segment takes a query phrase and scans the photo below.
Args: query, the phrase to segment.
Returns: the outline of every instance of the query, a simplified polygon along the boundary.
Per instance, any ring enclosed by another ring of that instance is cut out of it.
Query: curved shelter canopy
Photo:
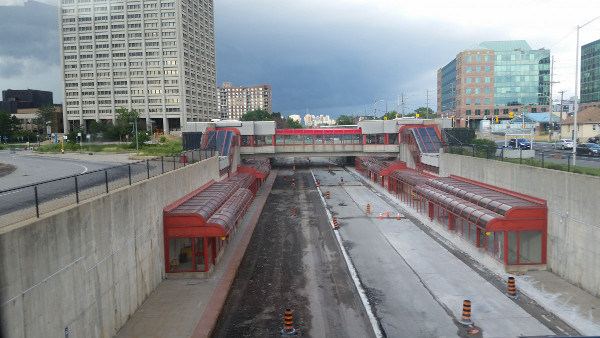
[[[271,167],[268,160],[248,160],[238,168],[238,172],[251,173],[256,178],[261,179],[265,179],[269,175]]]
[[[510,213],[520,210],[537,209],[546,209],[545,201],[539,200],[532,197],[518,194],[513,192],[503,191],[497,188],[494,189],[462,179],[458,179],[454,177],[441,177],[427,180],[426,184],[446,193],[457,197],[502,215],[509,216]]]
[[[241,188],[233,194],[233,196],[206,222],[205,231],[205,236],[210,237],[223,237],[228,236],[233,229],[240,216],[244,214],[248,207],[251,203],[253,198],[252,192],[246,188]]]
[[[458,216],[485,229],[489,222],[496,220],[501,220],[503,216],[487,209],[466,201],[458,197],[451,195],[427,185],[420,185],[415,188],[414,193],[434,203]]]
[[[194,227],[202,227],[206,225],[209,218],[227,201],[239,190],[247,188],[253,183],[254,179],[253,175],[249,173],[239,173],[224,181],[211,184],[210,186],[201,188],[193,194],[187,196],[164,209],[164,224],[169,234],[174,236],[195,234],[203,237],[208,235],[204,234],[205,230],[191,229]]]
[[[409,185],[414,186],[421,184],[429,179],[431,177],[411,169],[396,169],[389,172],[389,176],[399,181]]]
[[[460,217],[479,226],[487,231],[508,231],[528,229],[541,229],[545,227],[545,222],[547,214],[547,209],[545,201],[532,197],[470,181],[462,178],[454,177],[437,177],[425,180],[415,188],[414,193]]]

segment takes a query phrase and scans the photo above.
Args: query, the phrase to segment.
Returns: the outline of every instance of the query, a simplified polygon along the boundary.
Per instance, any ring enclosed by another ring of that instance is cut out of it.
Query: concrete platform
[[[594,336],[600,336],[600,299],[586,292],[549,271],[529,271],[521,275],[515,276],[516,280],[517,291],[532,299],[546,310],[561,319],[583,335]],[[411,215],[415,217],[432,230],[437,231],[439,227],[433,226],[431,221],[391,195],[386,189],[363,177],[352,168],[351,170],[355,175],[360,176],[362,181],[374,188],[380,194],[385,195],[406,211],[410,210]],[[504,280],[513,275],[492,267],[487,267]],[[466,246],[471,245],[464,241],[460,245]]]

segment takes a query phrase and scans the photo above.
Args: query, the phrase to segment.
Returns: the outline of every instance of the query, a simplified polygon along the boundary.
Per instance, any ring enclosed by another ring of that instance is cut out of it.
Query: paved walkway
[[[277,170],[273,170],[259,191],[254,201],[240,224],[236,234],[226,248],[222,259],[215,267],[210,277],[205,279],[165,279],[115,336],[118,337],[209,337],[213,330],[228,293],[264,205],[277,175]]]

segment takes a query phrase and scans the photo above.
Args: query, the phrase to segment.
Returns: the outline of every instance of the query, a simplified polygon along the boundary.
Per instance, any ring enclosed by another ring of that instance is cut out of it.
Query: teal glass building
[[[513,41],[489,41],[474,45],[457,54],[456,58],[438,71],[438,113],[447,116],[454,116],[455,126],[477,128],[481,120],[486,119],[495,121],[507,120],[523,112],[546,112],[550,110],[550,50],[542,49],[533,50],[525,40]]]
[[[589,106],[593,106],[594,102],[598,106],[600,106],[600,40],[594,41],[581,47],[581,83],[580,100],[582,107]]]

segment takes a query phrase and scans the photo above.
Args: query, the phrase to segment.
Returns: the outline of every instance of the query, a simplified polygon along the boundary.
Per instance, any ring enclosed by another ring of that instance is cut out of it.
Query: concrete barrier
[[[163,208],[169,204],[213,179],[218,180],[218,157],[213,157],[126,187],[70,207],[57,210],[33,221],[23,222],[0,234],[0,333],[1,337],[62,337],[66,329],[72,337],[112,337],[165,277],[163,235]]]

